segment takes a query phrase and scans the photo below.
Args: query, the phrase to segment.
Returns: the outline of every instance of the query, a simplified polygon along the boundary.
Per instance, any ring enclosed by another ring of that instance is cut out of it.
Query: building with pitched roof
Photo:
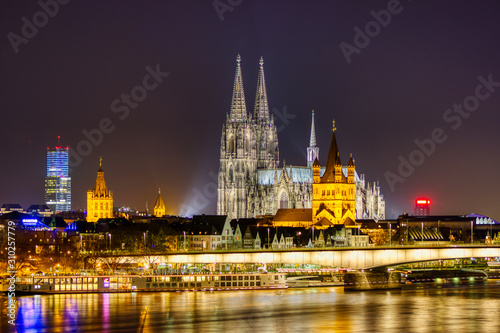
[[[53,213],[50,209],[48,205],[44,205],[36,204],[34,205],[30,205],[28,209],[26,211],[27,214],[29,214],[37,216],[49,217],[53,215]]]
[[[102,167],[102,157],[100,160],[100,164],[94,188],[87,191],[87,222],[96,222],[102,218],[113,218],[113,192],[108,190],[104,177],[104,173]]]
[[[154,215],[157,217],[163,217],[166,213],[166,208],[163,200],[161,196],[161,189],[159,189],[158,194],[154,207]]]
[[[7,214],[13,212],[17,212],[22,213],[23,211],[23,207],[18,204],[3,204],[0,208],[0,215]]]
[[[278,227],[304,227],[308,228],[311,227],[312,221],[312,209],[308,208],[302,209],[279,209],[273,219],[273,226]]]

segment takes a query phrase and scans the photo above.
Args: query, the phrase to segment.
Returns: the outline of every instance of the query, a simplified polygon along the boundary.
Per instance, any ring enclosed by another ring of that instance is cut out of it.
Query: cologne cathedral
[[[247,113],[240,62],[241,58],[238,54],[230,113],[226,117],[222,130],[220,153],[220,164],[218,176],[218,188],[217,215],[227,215],[231,219],[256,217],[267,215],[275,215],[278,209],[313,209],[313,168],[323,178],[326,169],[313,164],[319,157],[319,148],[316,144],[314,117],[313,110],[309,147],[307,147],[307,164],[303,166],[279,165],[279,150],[277,130],[269,110],[262,57],[260,62],[254,110],[253,114]],[[366,184],[364,174],[360,176],[355,172],[352,157],[347,166],[341,166],[341,172],[337,177],[353,179],[354,185],[355,219],[385,219],[385,203],[378,184]],[[340,154],[334,157],[340,164]]]

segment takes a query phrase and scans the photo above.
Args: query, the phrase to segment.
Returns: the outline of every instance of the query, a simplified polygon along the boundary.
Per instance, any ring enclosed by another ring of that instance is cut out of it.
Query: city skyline
[[[279,128],[280,164],[305,165],[309,136],[311,110],[315,110],[317,143],[323,153],[328,150],[331,119],[337,120],[344,161],[352,151],[359,173],[366,173],[369,182],[379,181],[386,201],[386,217],[391,218],[403,212],[412,212],[415,197],[429,197],[433,202],[432,214],[463,214],[475,212],[499,219],[498,199],[500,180],[495,176],[496,166],[500,161],[497,132],[500,72],[498,49],[493,42],[500,31],[500,23],[489,14],[498,10],[498,4],[463,2],[430,4],[404,1],[391,8],[390,1],[341,3],[318,2],[309,6],[297,1],[284,3],[244,2],[225,11],[215,8],[212,2],[200,2],[193,5],[147,3],[65,4],[29,37],[23,35],[23,17],[32,22],[35,13],[45,10],[37,3],[25,4],[9,1],[3,4],[1,28],[5,35],[2,57],[5,75],[3,81],[5,120],[0,155],[9,158],[0,169],[0,203],[19,203],[25,208],[32,204],[43,203],[45,149],[59,135],[72,152],[89,153],[74,155],[71,173],[73,208],[86,208],[85,192],[94,184],[97,163],[102,155],[108,185],[115,194],[115,207],[124,205],[145,211],[147,200],[151,212],[160,187],[168,214],[179,214],[183,205],[190,205],[199,193],[209,193],[217,175],[222,124],[230,108],[236,55],[241,54],[246,97],[249,102],[255,94],[256,76],[261,55],[266,63],[266,83],[270,109]],[[215,214],[217,197],[204,194],[199,213]],[[17,43],[14,34],[28,41]],[[320,162],[325,165],[326,155],[320,155]]]

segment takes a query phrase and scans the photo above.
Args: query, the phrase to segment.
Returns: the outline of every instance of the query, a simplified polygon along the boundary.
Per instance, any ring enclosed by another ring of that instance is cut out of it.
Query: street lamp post
[[[423,224],[424,224],[422,221],[421,225],[422,237],[422,243],[424,240],[424,233]]]
[[[110,233],[108,234],[109,238],[109,249],[111,252],[111,234]]]
[[[186,252],[186,233],[187,232],[183,231],[184,239],[183,246],[184,248],[184,252]]]
[[[392,244],[392,225],[389,221],[389,231],[390,229],[389,235],[390,247]]]
[[[408,224],[408,218],[406,221],[406,228],[407,226],[406,231],[406,245],[408,245],[408,231],[409,233]]]
[[[438,223],[437,234],[438,239],[437,243],[438,241],[438,245],[439,247],[439,243],[440,237],[439,228],[440,220],[438,220]]]
[[[471,244],[473,244],[473,220],[471,220]]]
[[[314,227],[312,227],[312,244],[314,248]]]
[[[268,240],[267,238],[268,242],[268,251],[269,249],[269,243],[270,239],[269,241],[270,235],[270,230],[271,229],[267,228],[268,234]]]

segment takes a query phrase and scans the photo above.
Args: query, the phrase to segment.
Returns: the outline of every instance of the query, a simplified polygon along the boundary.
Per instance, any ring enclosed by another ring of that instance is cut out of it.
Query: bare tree
[[[99,258],[101,262],[103,262],[109,270],[110,274],[113,275],[118,268],[122,265],[124,265],[130,262],[130,260],[128,257],[120,256],[105,256]]]

